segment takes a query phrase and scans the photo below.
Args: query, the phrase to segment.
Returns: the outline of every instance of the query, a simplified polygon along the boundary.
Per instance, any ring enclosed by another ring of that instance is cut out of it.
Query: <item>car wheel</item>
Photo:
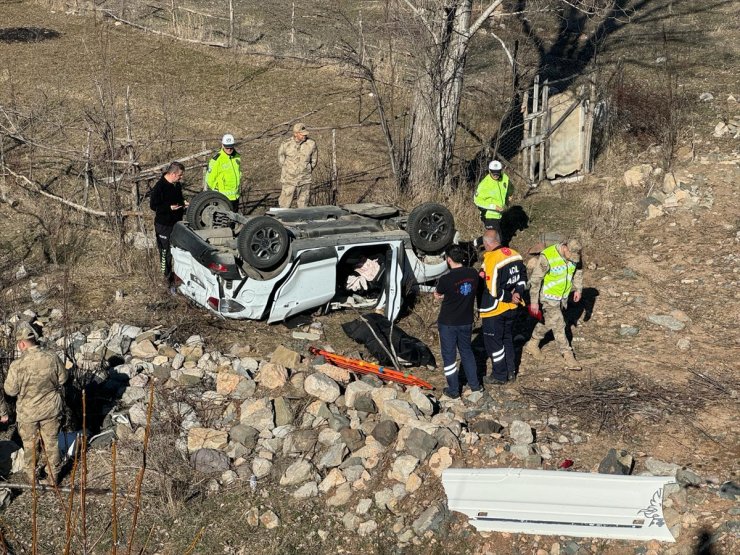
[[[288,252],[289,242],[288,234],[284,226],[274,218],[267,216],[260,216],[249,220],[242,228],[237,238],[237,246],[240,255],[245,262],[258,270],[269,270],[278,266],[284,259]]]
[[[430,254],[440,252],[452,242],[455,232],[454,219],[448,208],[436,203],[423,203],[412,210],[408,218],[406,230],[409,235],[413,246],[423,252]]]
[[[206,229],[221,227],[227,227],[232,221],[219,213],[228,212],[232,211],[232,206],[228,198],[219,192],[210,190],[197,194],[191,201],[186,213],[185,218],[190,227],[195,230]]]

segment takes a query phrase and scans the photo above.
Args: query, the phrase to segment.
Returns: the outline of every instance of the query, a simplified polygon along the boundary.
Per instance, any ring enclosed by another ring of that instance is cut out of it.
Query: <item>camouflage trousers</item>
[[[564,307],[560,303],[542,302],[541,307],[543,315],[543,321],[538,322],[532,333],[532,341],[539,343],[549,331],[553,332],[556,345],[561,353],[570,352],[571,348],[565,333],[566,328],[566,324],[563,311]]]
[[[278,200],[278,204],[280,208],[290,208],[295,195],[297,197],[296,206],[299,208],[303,208],[308,206],[309,197],[311,188],[311,181],[296,181],[294,182],[281,182],[282,188],[280,196]]]
[[[58,443],[58,438],[60,427],[60,418],[56,418],[33,422],[19,422],[17,428],[23,444],[25,453],[25,472],[30,478],[35,474],[34,461],[34,451],[37,466],[46,466],[47,476],[53,476],[56,480],[61,461]],[[38,437],[39,435],[43,443],[43,448],[39,450]]]

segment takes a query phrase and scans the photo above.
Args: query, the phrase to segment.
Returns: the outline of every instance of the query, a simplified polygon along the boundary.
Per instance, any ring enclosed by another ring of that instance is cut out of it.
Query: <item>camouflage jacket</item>
[[[17,359],[10,365],[4,386],[5,392],[10,396],[17,396],[16,413],[16,420],[23,423],[41,421],[61,417],[63,410],[62,387],[69,377],[63,364],[54,353],[44,350],[37,346],[29,348]]]
[[[318,157],[316,142],[309,138],[298,144],[293,137],[281,143],[278,154],[278,160],[282,168],[281,177],[281,182],[291,183],[300,182],[311,182],[311,174],[317,163]]]

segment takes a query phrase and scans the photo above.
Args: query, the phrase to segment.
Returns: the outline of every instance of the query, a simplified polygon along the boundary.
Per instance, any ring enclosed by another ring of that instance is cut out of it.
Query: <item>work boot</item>
[[[539,340],[532,339],[526,343],[523,349],[523,353],[529,354],[531,356],[535,359],[540,359],[542,355],[541,351],[539,347]]]
[[[582,368],[576,359],[572,351],[567,351],[562,353],[564,361],[564,366],[566,370],[580,371]]]

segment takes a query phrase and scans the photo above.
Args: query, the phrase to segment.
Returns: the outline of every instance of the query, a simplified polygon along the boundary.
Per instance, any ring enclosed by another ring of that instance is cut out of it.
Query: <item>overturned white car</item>
[[[397,208],[370,203],[339,206],[321,206],[299,209],[271,209],[263,216],[245,216],[232,212],[229,201],[216,191],[205,191],[193,199],[186,214],[186,221],[176,224],[171,239],[174,272],[178,279],[178,291],[197,303],[224,317],[238,319],[266,319],[270,322],[281,321],[303,311],[340,305],[370,306],[382,310],[390,321],[398,317],[404,296],[417,285],[431,282],[447,272],[447,266],[440,254],[452,242],[455,232],[453,217],[446,207],[432,203],[421,204],[405,217]]]

